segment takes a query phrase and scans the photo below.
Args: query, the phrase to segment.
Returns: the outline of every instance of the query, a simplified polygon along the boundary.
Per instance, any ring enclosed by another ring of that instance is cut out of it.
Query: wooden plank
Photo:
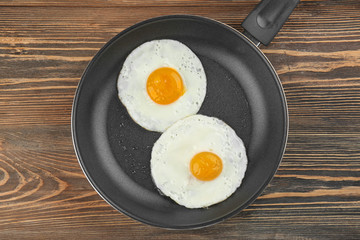
[[[89,0],[85,1],[77,0],[74,1],[70,0],[60,0],[62,1],[53,0],[49,1],[45,0],[34,0],[26,1],[16,0],[11,1],[1,0],[0,2],[0,6],[48,6],[54,6],[89,7],[113,7],[134,6],[138,7],[159,6],[201,6],[219,6],[241,4],[250,4],[259,2],[259,0],[252,1],[246,0],[227,0],[223,1],[211,0],[204,1],[200,0],[163,0],[153,1],[131,0],[114,0],[110,1],[104,0]]]

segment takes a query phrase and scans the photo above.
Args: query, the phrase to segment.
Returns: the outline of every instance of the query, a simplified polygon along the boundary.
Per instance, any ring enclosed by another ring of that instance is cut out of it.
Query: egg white
[[[136,123],[148,130],[162,132],[178,120],[197,113],[202,104],[206,94],[206,77],[204,69],[198,57],[185,45],[179,41],[166,39],[156,40],[147,42],[134,49],[128,56],[125,61],[120,72],[117,85],[119,98],[126,108],[129,114]],[[171,67],[178,71],[182,78],[186,91],[179,99],[172,103],[167,105],[161,105],[154,102],[148,95],[146,88],[147,78],[153,71],[162,67]]]
[[[245,174],[247,163],[246,151],[242,140],[238,137],[233,129],[225,123],[217,118],[200,115],[194,115],[178,121],[164,132],[155,143],[152,150],[151,159],[151,172],[154,183],[162,193],[169,197],[179,204],[189,208],[198,208],[207,207],[220,202],[228,198],[240,186]],[[223,163],[223,169],[220,175],[216,179],[209,181],[203,181],[199,180],[192,175],[189,165],[193,156],[200,152],[205,151],[213,152],[221,158]]]

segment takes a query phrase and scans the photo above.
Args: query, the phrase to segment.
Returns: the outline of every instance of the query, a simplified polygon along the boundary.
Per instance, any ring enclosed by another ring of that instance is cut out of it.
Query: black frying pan
[[[74,100],[72,115],[72,135],[76,153],[80,164],[89,181],[97,192],[114,208],[141,222],[160,227],[180,229],[204,227],[221,221],[237,213],[250,204],[263,190],[273,177],[281,160],[287,140],[288,121],[286,101],[278,76],[268,60],[256,45],[260,42],[268,44],[280,28],[296,5],[297,1],[265,0],[250,14],[242,25],[247,31],[243,34],[224,24],[210,19],[196,16],[165,16],[144,21],[125,30],[108,42],[96,55],[86,69],[79,84]],[[249,161],[247,170],[242,184],[233,195],[226,200],[207,209],[188,209],[159,194],[151,178],[150,171],[150,157],[153,144],[159,138],[160,133],[147,131],[132,121],[117,95],[117,77],[125,59],[132,50],[143,43],[155,39],[175,39],[189,46],[201,60],[207,76],[207,94],[199,113],[221,119],[230,125],[243,140],[246,147]]]

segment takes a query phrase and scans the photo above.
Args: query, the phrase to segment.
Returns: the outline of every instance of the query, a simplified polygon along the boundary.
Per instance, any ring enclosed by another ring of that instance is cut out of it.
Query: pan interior
[[[236,213],[249,204],[259,195],[274,174],[281,160],[286,141],[287,125],[287,113],[285,99],[276,74],[271,66],[258,49],[243,36],[225,25],[208,19],[192,16],[169,16],[150,20],[131,27],[114,38],[95,56],[85,72],[79,85],[74,101],[72,125],[74,144],[79,161],[90,182],[100,195],[115,208],[138,220],[152,225],[170,228],[191,228],[204,226],[218,222]],[[132,50],[143,43],[155,39],[175,39],[187,45],[201,60],[207,76],[207,94],[199,113],[221,119],[231,126],[243,140],[247,149],[249,162],[242,186],[228,199],[207,209],[188,209],[178,205],[168,198],[159,194],[152,181],[150,173],[150,159],[152,146],[161,133],[147,131],[133,121],[118,98],[116,86],[118,74],[125,59]]]

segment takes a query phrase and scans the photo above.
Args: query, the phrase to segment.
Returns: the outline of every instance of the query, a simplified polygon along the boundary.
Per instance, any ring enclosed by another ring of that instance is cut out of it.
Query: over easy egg
[[[154,131],[162,132],[178,120],[197,113],[198,112],[205,97],[206,91],[206,76],[202,65],[198,57],[185,45],[175,40],[164,39],[146,42],[135,49],[129,54],[124,63],[118,78],[118,95],[121,101],[127,109],[133,120],[146,129]]]
[[[231,196],[240,185],[245,174],[247,163],[246,151],[242,140],[238,137],[233,129],[222,121],[216,118],[199,115],[194,115],[180,120],[166,130],[155,143],[152,151],[151,160],[151,172],[154,182],[161,192],[172,199],[179,204],[189,208],[197,208],[206,207],[220,202]]]

